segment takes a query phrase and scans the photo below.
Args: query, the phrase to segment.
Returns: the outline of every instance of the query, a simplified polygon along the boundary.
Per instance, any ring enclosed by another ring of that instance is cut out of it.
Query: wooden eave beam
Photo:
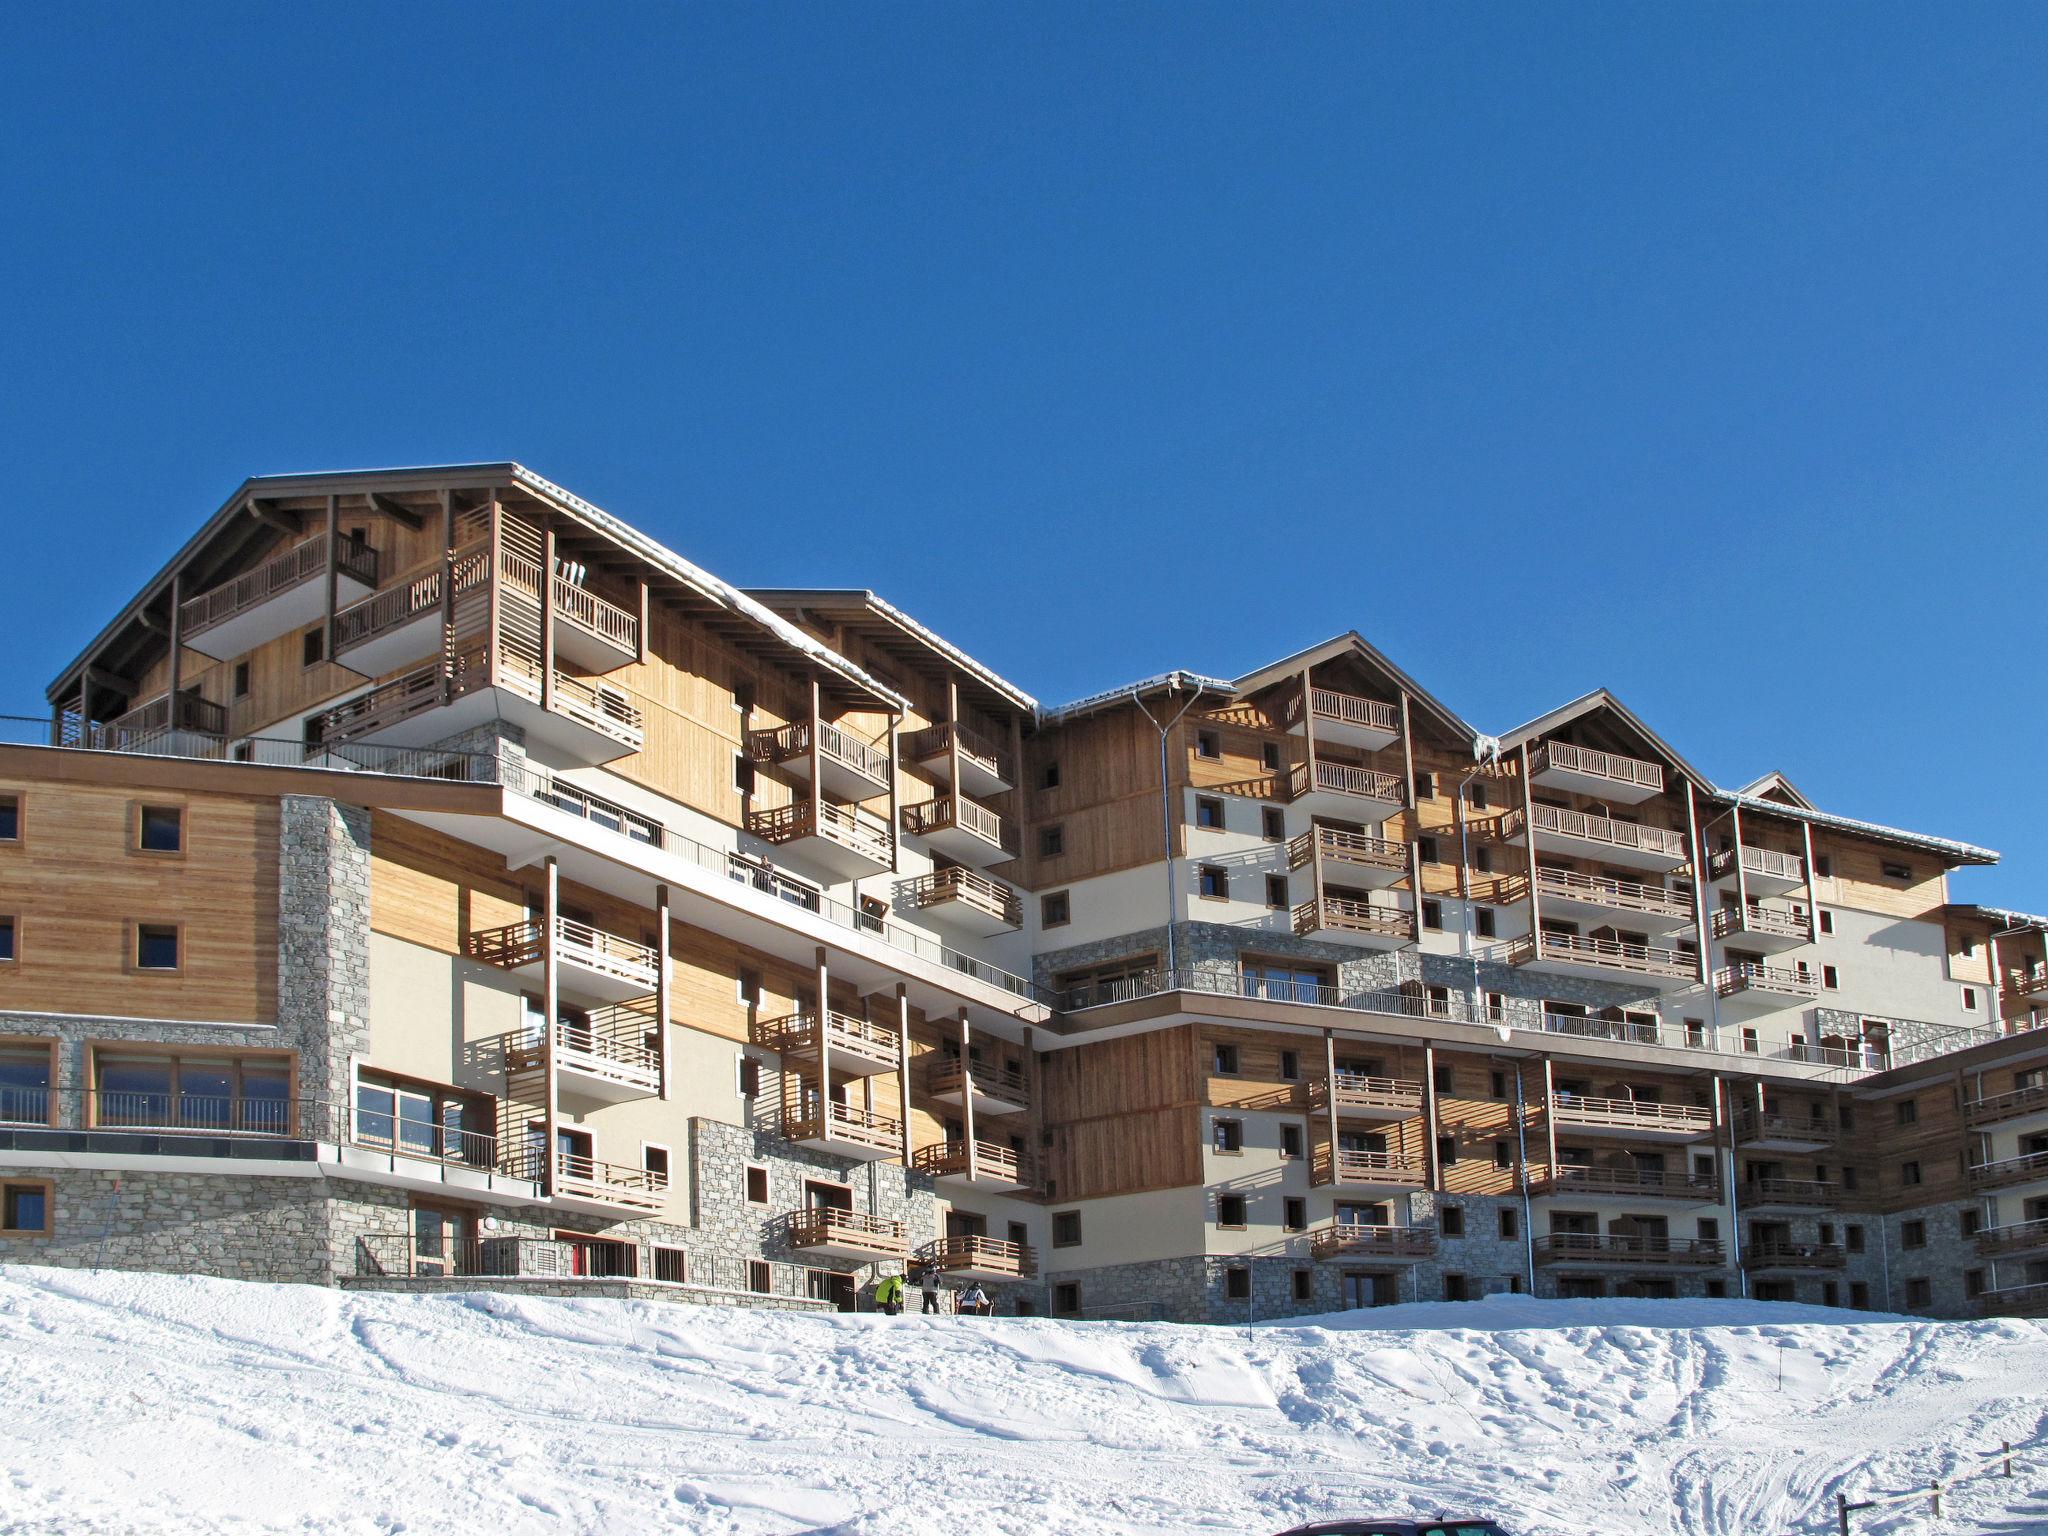
[[[380,492],[370,491],[365,494],[369,508],[416,531],[425,526],[425,513],[406,506],[394,498]]]
[[[256,520],[286,533],[295,534],[303,531],[303,520],[298,514],[278,509],[274,504],[263,498],[251,496],[246,503],[247,511]]]

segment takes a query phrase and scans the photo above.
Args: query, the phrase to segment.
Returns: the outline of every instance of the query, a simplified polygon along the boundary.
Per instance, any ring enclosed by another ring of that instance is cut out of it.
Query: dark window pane
[[[142,925],[137,928],[137,968],[175,970],[178,965],[178,937],[176,929],[170,926]]]
[[[182,814],[177,808],[144,806],[140,814],[139,842],[142,849],[152,851],[178,851],[182,841]]]

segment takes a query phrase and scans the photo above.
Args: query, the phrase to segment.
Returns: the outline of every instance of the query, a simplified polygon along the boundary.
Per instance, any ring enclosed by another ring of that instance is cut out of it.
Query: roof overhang
[[[813,615],[831,623],[857,629],[879,647],[914,669],[932,676],[956,671],[965,675],[985,712],[1001,714],[1020,713],[1035,719],[1040,708],[1037,700],[869,589],[752,588],[748,595],[779,615]]]

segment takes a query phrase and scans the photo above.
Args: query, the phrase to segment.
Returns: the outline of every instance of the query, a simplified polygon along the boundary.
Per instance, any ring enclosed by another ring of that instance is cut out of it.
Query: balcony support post
[[[495,686],[499,679],[502,641],[502,580],[503,509],[496,487],[488,491],[486,565],[486,675],[480,686]],[[444,684],[444,702],[453,698],[454,678],[451,668]]]
[[[1558,1155],[1554,1069],[1553,1059],[1547,1053],[1542,1057],[1545,1106],[1547,1172],[1554,1177],[1558,1164]]]
[[[1316,748],[1312,683],[1309,669],[1305,667],[1300,675],[1300,684],[1304,726],[1305,760],[1306,771],[1305,790],[1312,793],[1316,787]]]
[[[538,598],[540,613],[540,706],[545,712],[553,706],[555,642],[554,617],[554,576],[556,561],[556,530],[550,520],[543,526]]]
[[[1334,1030],[1326,1027],[1323,1031],[1324,1041],[1327,1131],[1329,1140],[1330,1180],[1333,1187],[1339,1183],[1339,1121],[1337,1099],[1336,1068],[1334,1050]]]
[[[891,831],[890,844],[890,872],[900,874],[900,855],[901,839],[899,739],[902,712],[891,710],[887,732],[887,746],[889,773],[888,804],[888,824]],[[909,1102],[905,1099],[906,1116]]]
[[[1029,1163],[1020,1160],[1018,1176],[1027,1182],[1027,1188],[1036,1191],[1039,1187],[1036,1175],[1036,1165],[1042,1142],[1043,1106],[1044,1099],[1041,1064],[1035,1045],[1035,1033],[1032,1026],[1026,1025],[1023,1030],[1025,1078],[1030,1100],[1027,1116],[1027,1140]],[[1015,760],[1021,772],[1021,756]]]
[[[543,1035],[542,1066],[544,1081],[544,1134],[542,1195],[551,1198],[555,1194],[559,1103],[554,1049],[559,1017],[559,963],[557,937],[559,921],[559,874],[557,857],[552,854],[546,855],[543,941]]]
[[[962,823],[961,803],[964,798],[964,788],[961,777],[962,756],[960,735],[961,729],[959,691],[957,675],[949,673],[947,681],[948,751],[951,793],[954,797],[952,821],[956,827]]]
[[[1729,1257],[1738,1275],[1742,1296],[1748,1296],[1748,1275],[1741,1261],[1741,1237],[1738,1192],[1735,1111],[1725,1078],[1717,1075],[1713,1080],[1717,1120],[1725,1124],[1727,1140],[1725,1154],[1725,1200],[1730,1230]],[[1721,1146],[1721,1132],[1717,1126],[1716,1147],[1718,1152]]]
[[[911,1119],[910,1036],[909,1008],[906,984],[898,982],[895,989],[896,1016],[898,1028],[897,1075],[901,1113],[901,1152],[905,1169],[911,1168],[913,1153]]]
[[[455,581],[454,553],[456,541],[456,516],[453,491],[444,489],[439,494],[443,548],[440,594],[440,619],[441,641],[439,652],[442,674],[440,690],[445,703],[450,685],[448,664],[452,645],[455,598]]]
[[[1689,778],[1686,785],[1686,806],[1689,850],[1691,855],[1698,970],[1707,995],[1711,1041],[1717,1050],[1720,1043],[1717,989],[1714,984],[1710,935],[1705,896],[1705,872],[1694,788]]]
[[[1013,712],[1010,718],[1010,747],[1011,757],[1009,768],[1013,787],[1009,795],[1009,818],[1017,829],[1015,853],[1021,860],[1028,845],[1028,825],[1027,814],[1029,799],[1023,781],[1024,774],[1021,715]]]
[[[673,1085],[671,1080],[669,1026],[671,995],[670,970],[670,890],[665,883],[656,887],[657,953],[656,1003],[657,1061],[660,1087],[659,1096],[664,1101],[672,1098]]]
[[[1731,807],[1731,821],[1735,844],[1734,861],[1739,910],[1746,915],[1749,909],[1744,855],[1745,849],[1741,805],[1737,803]]]
[[[862,1095],[862,1105],[869,1127],[873,1123],[875,1107],[874,1074],[864,1074],[861,1079]],[[872,999],[862,998],[862,1019],[864,1024],[873,1024]],[[874,1172],[871,1164],[869,1170],[870,1200],[870,1210],[873,1211]]]
[[[1525,834],[1526,870],[1528,882],[1531,954],[1540,961],[1543,951],[1537,856],[1537,833],[1534,815],[1529,745],[1524,741],[1519,748],[1519,761]]]
[[[822,785],[822,707],[820,683],[814,671],[809,684],[810,775],[807,790],[810,805],[809,824],[813,835],[822,835],[824,799]],[[821,979],[820,1008],[825,1008]],[[822,978],[823,954],[820,950],[820,965]]]
[[[815,948],[815,968],[814,981],[816,992],[814,1022],[819,1050],[819,1116],[822,1140],[830,1137],[831,1080],[829,1054],[829,1029],[830,1011],[827,951],[822,945]]]
[[[1433,1192],[1441,1192],[1442,1185],[1440,1161],[1438,1151],[1439,1117],[1435,1071],[1435,1052],[1433,1043],[1424,1043],[1424,1057],[1425,1165],[1428,1188]]]
[[[636,662],[644,665],[648,659],[650,606],[650,590],[648,581],[642,579],[638,584],[638,621]]]
[[[1525,1271],[1530,1294],[1536,1291],[1533,1202],[1528,1166],[1527,1131],[1527,1111],[1522,1060],[1514,1063],[1515,1085],[1515,1121],[1518,1157],[1518,1181],[1522,1198],[1522,1235],[1525,1252]]]
[[[168,691],[171,725],[175,731],[178,717],[177,705],[182,687],[183,624],[181,615],[183,592],[183,572],[181,568],[172,573],[170,597],[170,616],[168,630]]]
[[[331,660],[334,654],[337,595],[339,541],[338,532],[338,495],[330,494],[326,499],[325,523],[326,533],[322,660]],[[175,697],[172,709],[175,715]]]
[[[968,1010],[964,1006],[959,1013],[959,1039],[961,1070],[963,1117],[967,1159],[967,1177],[971,1184],[978,1178],[978,1165],[976,1131],[973,1102],[974,1084],[970,1052],[971,1042]]]
[[[1818,907],[1815,883],[1812,829],[1810,824],[1802,821],[1800,825],[1802,834],[1804,862],[1803,868],[1806,899],[1807,943],[1812,944],[1818,941]],[[1992,971],[1992,1017],[1995,1024],[1999,1013],[1998,998],[1998,977],[1994,949]]]

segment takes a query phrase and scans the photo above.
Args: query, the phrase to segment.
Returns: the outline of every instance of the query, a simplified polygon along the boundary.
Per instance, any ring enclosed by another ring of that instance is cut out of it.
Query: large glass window
[[[116,1051],[95,1054],[93,1123],[100,1126],[135,1126],[244,1132],[279,1135],[292,1133],[292,1094],[288,1067],[283,1058],[130,1054]]]
[[[493,1160],[489,1113],[469,1095],[448,1087],[367,1075],[360,1078],[356,1086],[354,1139],[360,1143],[385,1148],[404,1155],[489,1167]]]
[[[1291,966],[1283,963],[1247,959],[1242,962],[1242,985],[1244,996],[1261,999],[1300,1002],[1327,1001],[1329,973],[1321,968]]]
[[[50,1122],[50,1051],[31,1047],[19,1050],[11,1049],[0,1050],[0,1122],[42,1124]]]

